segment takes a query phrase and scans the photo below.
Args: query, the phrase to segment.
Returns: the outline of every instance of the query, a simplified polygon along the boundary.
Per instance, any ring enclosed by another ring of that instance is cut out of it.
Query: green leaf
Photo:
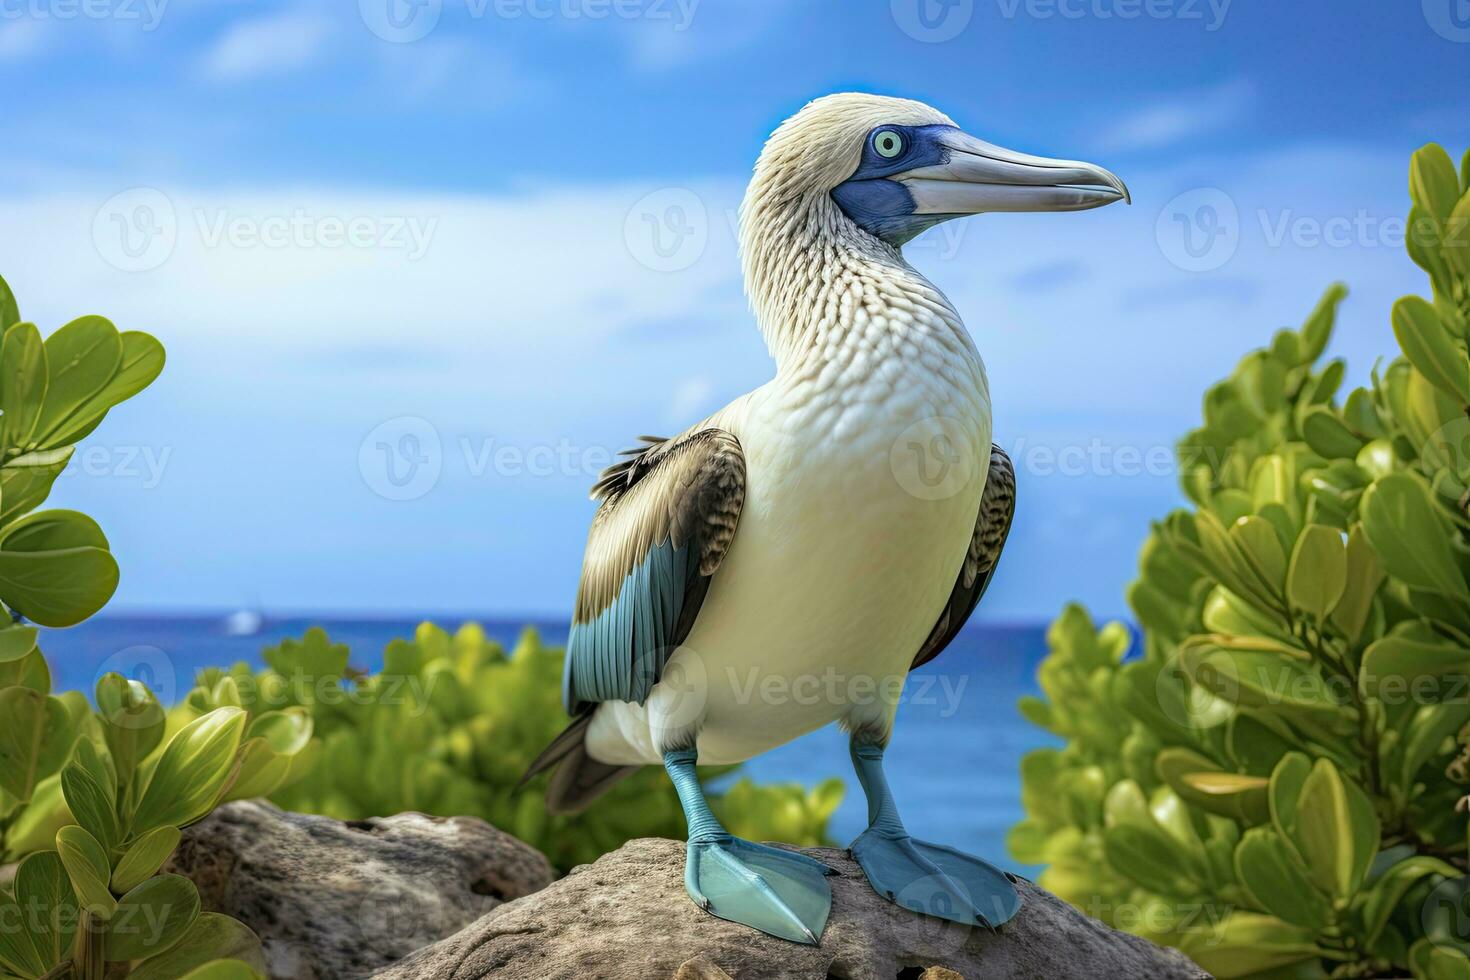
[[[1452,268],[1460,278],[1470,277],[1470,194],[1459,201],[1446,224],[1446,232],[1442,253],[1448,266]]]
[[[26,935],[34,953],[34,961],[40,968],[38,975],[51,969],[64,960],[70,951],[76,926],[76,899],[65,870],[56,852],[46,851],[31,855],[22,861],[16,870],[15,895],[20,908],[26,910]]]
[[[83,316],[59,328],[45,340],[48,380],[45,402],[35,430],[35,439],[42,448],[52,448],[58,444],[52,437],[75,418],[80,408],[102,390],[117,371],[122,359],[122,342],[118,331],[107,319],[97,316]]]
[[[1348,294],[1348,288],[1339,282],[1329,288],[1303,326],[1301,330],[1303,348],[1302,357],[1305,363],[1314,363],[1325,350],[1334,327],[1338,305]]]
[[[1381,562],[1369,543],[1361,525],[1355,525],[1349,535],[1346,550],[1347,575],[1343,595],[1332,614],[1332,621],[1350,642],[1356,644],[1362,635],[1372,611],[1374,598],[1386,575]]]
[[[1407,728],[1403,739],[1398,776],[1399,785],[1406,790],[1412,788],[1419,770],[1432,758],[1448,754],[1450,750],[1444,748],[1445,744],[1454,745],[1449,739],[1470,720],[1470,705],[1461,698],[1449,703],[1419,705]]]
[[[1417,980],[1470,980],[1470,959],[1465,952],[1453,946],[1427,938],[1417,941],[1411,948],[1408,955],[1412,976]]]
[[[0,629],[0,663],[14,662],[30,654],[36,648],[37,628],[13,624]]]
[[[157,873],[175,850],[181,838],[178,828],[170,826],[156,828],[138,837],[126,851],[113,872],[110,884],[111,890],[120,894],[126,894]]]
[[[6,462],[0,470],[0,525],[5,525],[33,510],[46,500],[57,477],[63,472],[74,450],[69,448],[30,452]]]
[[[1419,639],[1401,635],[1391,635],[1376,641],[1364,651],[1358,687],[1364,696],[1370,696],[1389,703],[1401,703],[1411,696],[1423,701],[1425,693],[1440,686],[1423,682],[1448,675],[1462,675],[1470,670],[1470,650],[1447,641]]]
[[[21,320],[17,301],[13,292],[4,279],[0,277],[0,333]]]
[[[1295,857],[1276,831],[1261,826],[1246,831],[1234,853],[1234,865],[1238,879],[1261,909],[1290,923],[1319,931],[1331,922],[1331,908],[1328,902],[1307,877]]]
[[[1441,860],[1430,856],[1416,855],[1399,862],[1385,871],[1367,891],[1364,897],[1362,917],[1365,930],[1365,945],[1372,946],[1376,941],[1404,896],[1415,883],[1430,875],[1440,875],[1453,878],[1461,875],[1457,869]]]
[[[1344,780],[1330,760],[1318,759],[1304,782],[1297,803],[1294,841],[1307,866],[1308,873],[1317,887],[1340,903],[1345,903],[1355,894],[1376,852],[1379,839],[1379,825],[1371,801],[1354,782]]]
[[[1345,546],[1341,532],[1334,528],[1311,523],[1302,532],[1294,549],[1287,577],[1287,596],[1293,607],[1307,614],[1320,624],[1334,610],[1346,589],[1347,569]]]
[[[111,962],[138,960],[163,953],[185,938],[199,917],[201,904],[197,888],[189,879],[176,875],[162,875],[148,879],[131,890],[118,901],[116,911],[106,925],[103,943],[103,958]]]
[[[1327,459],[1354,459],[1365,441],[1352,432],[1331,409],[1316,405],[1304,415],[1301,423],[1303,438],[1313,451]]]
[[[1408,474],[1396,473],[1381,478],[1365,491],[1361,505],[1362,525],[1369,542],[1389,573],[1410,585],[1470,601],[1470,593],[1456,563],[1450,544],[1452,529],[1423,484]]]
[[[111,917],[116,908],[116,901],[108,887],[111,871],[107,853],[101,844],[83,828],[76,825],[64,827],[57,833],[56,844],[60,859],[65,867],[80,906],[104,922]]]
[[[102,760],[90,739],[84,738],[77,743],[77,753],[61,772],[61,785],[69,809],[80,826],[99,842],[105,851],[109,851],[121,841],[122,833],[116,811],[116,797],[115,776]]]
[[[265,973],[265,964],[258,937],[245,925],[225,915],[207,912],[201,914],[183,937],[168,950],[144,961],[129,974],[129,980],[177,980],[204,966],[222,959],[239,960],[258,973]]]
[[[148,756],[160,743],[164,734],[166,719],[164,709],[144,684],[110,672],[99,680],[96,691],[97,717],[121,781],[126,782],[140,761]]]
[[[1207,810],[1248,824],[1262,823],[1270,818],[1267,794],[1268,780],[1262,777],[1226,772],[1195,772],[1182,775],[1180,780],[1189,790],[1188,794],[1181,792],[1181,796]]]
[[[242,709],[230,707],[217,709],[193,721],[182,729],[168,742],[141,798],[134,816],[133,833],[142,833],[161,826],[186,826],[206,816],[214,807],[234,774],[237,754],[247,721],[247,715]]]
[[[1394,334],[1405,354],[1416,370],[1438,388],[1455,398],[1461,406],[1470,405],[1470,363],[1464,350],[1457,345],[1434,306],[1421,297],[1403,297],[1393,306],[1392,319]]]
[[[7,328],[0,344],[0,414],[0,437],[6,447],[23,452],[33,449],[32,437],[45,400],[48,377],[45,350],[38,329],[31,323],[18,323]]]
[[[113,594],[118,580],[118,568],[107,548],[107,540],[93,520],[75,511],[53,510],[34,514],[14,523],[0,540],[0,599],[19,613],[43,626],[72,626],[99,610]]]
[[[1217,926],[1184,930],[1178,941],[1178,948],[1212,975],[1223,977],[1247,977],[1321,957],[1324,951],[1316,945],[1313,930],[1290,924],[1273,916],[1239,910],[1231,911]]]
[[[57,771],[70,751],[74,734],[70,717],[61,701],[24,687],[14,686],[0,690],[0,787],[22,802],[29,800],[37,782]]]
[[[240,960],[215,960],[188,972],[179,980],[261,980],[262,975]]]
[[[1247,516],[1239,519],[1229,530],[1230,537],[1243,556],[1247,565],[1255,574],[1262,585],[1274,595],[1281,594],[1286,575],[1287,559],[1279,536],[1271,523],[1261,517]]]
[[[1412,155],[1410,169],[1410,191],[1413,202],[1441,220],[1448,218],[1461,197],[1461,192],[1454,163],[1445,149],[1438,144],[1432,143],[1422,147]]]
[[[83,437],[95,427],[111,408],[146,388],[162,371],[165,361],[164,348],[156,339],[145,333],[130,331],[121,334],[121,357],[111,378],[76,407],[69,418],[55,427],[43,440],[46,445],[57,446],[73,443]]]
[[[1164,896],[1190,896],[1198,890],[1198,884],[1184,872],[1178,850],[1162,832],[1149,830],[1133,824],[1121,824],[1107,828],[1104,835],[1104,851],[1109,864],[1118,872],[1150,890]]]
[[[75,823],[66,805],[60,786],[60,775],[56,774],[38,783],[27,806],[23,807],[5,834],[5,845],[11,854],[29,854],[53,848],[56,834],[61,827]]]

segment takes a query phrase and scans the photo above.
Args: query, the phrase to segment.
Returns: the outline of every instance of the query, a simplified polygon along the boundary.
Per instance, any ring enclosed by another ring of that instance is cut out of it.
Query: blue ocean
[[[971,624],[941,657],[910,676],[886,767],[910,832],[921,838],[949,844],[1025,872],[1010,860],[1003,843],[1009,827],[1021,817],[1019,763],[1023,753],[1057,740],[1021,719],[1016,707],[1018,697],[1037,692],[1034,673],[1045,652],[1044,626],[990,626]],[[261,647],[300,634],[312,625],[324,626],[334,641],[349,644],[355,666],[378,668],[383,648],[390,639],[411,635],[418,621],[309,618],[255,621],[255,617],[239,613],[234,617],[100,616],[67,630],[45,631],[41,644],[52,666],[54,689],[91,691],[99,674],[114,670],[146,682],[167,702],[185,696],[198,669],[245,661],[262,667]],[[810,786],[834,775],[848,783],[848,793],[831,829],[838,840],[848,841],[865,827],[867,809],[851,771],[845,737],[832,726],[748,762],[742,771],[764,781],[798,781]],[[567,630],[565,622],[480,621],[489,635],[510,647],[527,624],[536,627],[549,644],[564,644]],[[435,618],[448,629],[458,625],[453,619]]]

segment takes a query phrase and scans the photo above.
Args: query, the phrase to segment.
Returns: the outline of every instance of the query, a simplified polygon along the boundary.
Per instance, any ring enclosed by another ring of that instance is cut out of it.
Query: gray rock
[[[362,977],[420,948],[452,934],[508,901],[544,888],[554,877],[547,860],[535,849],[475,818],[435,818],[414,813],[350,822],[284,812],[267,803],[252,801],[230,803],[187,830],[167,870],[190,877],[199,887],[205,909],[231,914],[253,928],[263,941],[271,977],[298,980]]]
[[[476,980],[480,978],[718,978],[725,974],[736,980],[929,977],[934,978],[1076,978],[1192,980],[1209,976],[1177,952],[1111,929],[1028,882],[1020,882],[1024,906],[1016,918],[996,932],[917,915],[879,898],[846,853],[825,848],[806,851],[834,867],[832,913],[818,948],[775,939],[699,911],[686,897],[683,884],[684,845],[673,840],[636,840],[536,893],[503,906],[463,930],[374,975],[381,980]]]

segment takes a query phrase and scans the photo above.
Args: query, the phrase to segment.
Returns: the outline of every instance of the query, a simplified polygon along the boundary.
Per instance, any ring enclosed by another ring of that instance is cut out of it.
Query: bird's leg
[[[830,912],[831,890],[824,878],[836,870],[803,854],[745,841],[728,833],[711,811],[695,773],[696,750],[674,750],[664,753],[664,763],[678,793],[688,827],[685,876],[686,890],[698,906],[721,918],[744,924],[774,936],[815,946]]]
[[[979,923],[993,928],[1013,917],[1021,905],[1011,876],[983,860],[945,846],[912,839],[902,823],[882,767],[884,747],[857,734],[851,739],[850,750],[856,772],[867,798],[869,826],[849,847],[874,889],[889,900],[914,911],[965,924]]]

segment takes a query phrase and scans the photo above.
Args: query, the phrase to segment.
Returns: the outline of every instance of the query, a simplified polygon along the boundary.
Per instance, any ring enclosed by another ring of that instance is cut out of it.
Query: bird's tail
[[[518,790],[540,773],[555,768],[545,794],[548,811],[558,814],[574,814],[584,809],[616,783],[636,771],[640,767],[610,765],[593,760],[585,749],[585,736],[592,719],[593,711],[587,711],[573,720],[533,761],[517,785]]]

